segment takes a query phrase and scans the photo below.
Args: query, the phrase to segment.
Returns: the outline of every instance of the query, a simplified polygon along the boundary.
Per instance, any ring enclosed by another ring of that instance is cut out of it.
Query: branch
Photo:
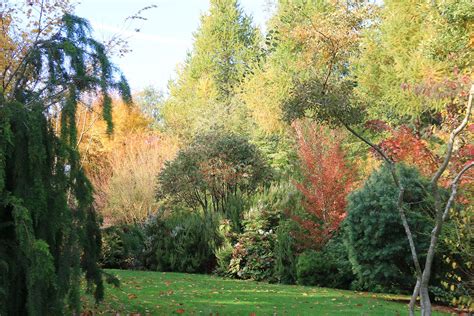
[[[422,273],[421,266],[419,262],[417,253],[413,237],[403,206],[403,200],[405,189],[399,179],[395,169],[395,162],[387,156],[383,150],[378,146],[372,143],[357,132],[353,129],[346,123],[343,120],[339,119],[342,125],[355,136],[369,146],[375,150],[385,161],[389,165],[391,174],[395,184],[399,188],[399,193],[397,203],[397,208],[399,212],[402,222],[404,228],[409,242],[410,249],[418,280],[421,284]]]
[[[416,248],[411,230],[403,207],[403,202],[404,194],[405,190],[403,186],[400,186],[398,198],[397,202],[397,206],[400,216],[402,220],[402,224],[405,230],[409,244],[412,257],[416,271],[417,277],[421,279],[422,273],[421,267],[418,258]]]
[[[457,193],[457,189],[459,182],[461,178],[470,168],[474,167],[474,162],[471,162],[465,166],[464,167],[456,176],[452,182],[451,187],[451,194],[449,198],[444,211],[443,214],[442,220],[444,221],[448,218],[449,214],[449,211],[451,208]]]
[[[390,164],[390,165],[394,163],[394,161],[386,155],[384,151],[378,146],[374,144],[362,136],[341,119],[339,117],[338,119],[345,128],[355,136],[376,151],[386,163]]]
[[[452,155],[455,139],[460,132],[466,127],[469,120],[472,109],[472,100],[474,93],[474,83],[470,90],[469,97],[466,108],[466,113],[464,118],[460,125],[456,129],[451,132],[450,138],[448,142],[446,155],[443,162],[433,177],[431,181],[431,185],[435,185],[446,169],[450,161]]]
[[[44,0],[41,0],[40,8],[40,12],[38,22],[38,27],[37,34],[33,42],[32,41],[32,45],[33,46],[28,49],[23,57],[20,61],[17,68],[15,69],[10,77],[6,82],[6,84],[4,81],[4,87],[3,87],[5,91],[12,81],[22,68],[23,68],[22,73],[20,76],[24,76],[24,72],[25,70],[26,72],[28,63],[27,62],[30,53],[38,44],[39,38],[44,29],[41,29],[41,25],[43,16],[44,6]],[[14,88],[12,89],[12,93],[15,94],[19,81],[17,81]]]

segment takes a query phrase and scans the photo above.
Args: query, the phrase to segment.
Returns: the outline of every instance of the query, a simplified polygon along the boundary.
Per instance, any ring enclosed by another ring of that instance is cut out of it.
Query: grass
[[[227,279],[205,275],[135,271],[107,270],[121,279],[121,287],[117,289],[107,284],[106,291],[106,300],[98,306],[93,306],[92,299],[88,294],[82,297],[85,311],[92,311],[98,314],[112,314],[171,315],[175,314],[192,315],[342,315],[408,315],[407,304],[387,301],[387,298],[399,299],[400,297],[313,287],[280,285]]]

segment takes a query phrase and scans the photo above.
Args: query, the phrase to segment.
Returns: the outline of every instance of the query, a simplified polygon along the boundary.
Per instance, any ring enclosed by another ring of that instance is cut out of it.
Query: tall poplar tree
[[[81,168],[77,150],[76,109],[84,94],[101,94],[103,115],[108,123],[108,132],[112,132],[111,109],[111,90],[118,90],[127,102],[131,102],[129,88],[124,78],[120,76],[107,58],[104,46],[92,38],[88,21],[66,13],[63,17],[48,19],[46,15],[56,9],[53,2],[32,1],[29,5],[40,11],[34,32],[17,32],[22,25],[16,17],[18,9],[7,6],[0,17],[2,25],[2,39],[11,44],[3,51],[0,78],[0,315],[64,315],[80,308],[80,282],[84,272],[90,289],[99,301],[103,296],[102,272],[96,263],[100,253],[101,240],[98,220],[92,206],[92,187]],[[27,18],[34,18],[27,12]]]

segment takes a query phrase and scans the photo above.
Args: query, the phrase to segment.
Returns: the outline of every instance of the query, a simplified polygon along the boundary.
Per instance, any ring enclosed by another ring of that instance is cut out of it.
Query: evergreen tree
[[[3,64],[0,79],[0,299],[0,315],[65,315],[69,307],[77,312],[80,303],[79,290],[81,277],[84,271],[90,289],[99,301],[103,296],[102,274],[97,264],[100,251],[101,239],[98,221],[92,205],[92,187],[81,168],[77,149],[76,108],[83,95],[89,93],[100,93],[102,100],[103,115],[108,123],[107,132],[112,133],[110,89],[117,89],[127,102],[131,101],[129,88],[123,76],[117,81],[116,71],[108,59],[103,45],[91,38],[89,25],[86,20],[67,14],[49,27],[46,37],[40,21],[34,42],[18,41],[14,45],[27,47],[16,61]],[[8,11],[1,18],[7,19]]]

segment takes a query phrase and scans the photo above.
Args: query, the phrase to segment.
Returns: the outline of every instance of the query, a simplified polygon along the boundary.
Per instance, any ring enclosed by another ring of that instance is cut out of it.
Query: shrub
[[[233,254],[234,249],[230,243],[226,242],[225,242],[223,246],[216,250],[215,254],[217,261],[217,266],[215,272],[217,275],[224,276],[232,276],[229,272],[229,266],[231,262]]]
[[[252,205],[249,210],[245,215],[244,224],[244,231],[238,238],[233,247],[232,257],[227,271],[230,276],[247,279],[273,281],[282,279],[286,282],[291,282],[292,277],[285,275],[293,273],[280,268],[290,257],[283,259],[292,249],[293,245],[289,244],[290,240],[289,231],[282,228],[279,233],[280,235],[278,245],[276,232],[281,222],[287,218],[287,214],[295,208],[299,207],[299,194],[293,186],[289,183],[274,184],[258,193],[252,198]],[[276,275],[275,265],[279,265],[280,269]]]
[[[348,216],[344,222],[346,241],[352,266],[357,275],[358,285],[363,289],[374,291],[388,291],[393,292],[410,291],[415,283],[414,269],[407,239],[397,208],[398,189],[394,185],[389,170],[384,167],[371,175],[362,188],[349,195]],[[428,194],[427,181],[420,176],[416,169],[400,166],[398,170],[399,176],[406,190],[404,201],[408,221],[412,231],[417,249],[420,254],[426,253],[433,221],[431,217],[433,207]],[[422,265],[424,259],[420,258]],[[435,267],[433,275],[437,272]]]
[[[134,225],[123,225],[119,226],[113,226],[102,230],[102,253],[101,264],[106,268],[135,269],[143,267],[142,257],[143,253],[144,236],[141,227]]]
[[[274,256],[273,251],[275,239],[275,235],[273,231],[266,231],[262,229],[251,229],[242,234],[233,249],[231,261],[230,260],[228,271],[229,275],[243,279],[249,279],[259,281],[271,281],[275,278],[273,276]]]
[[[296,267],[297,280],[298,284],[305,285],[320,285],[319,281],[321,276],[321,272],[326,273],[324,264],[324,259],[321,253],[314,250],[307,250],[298,256]]]
[[[214,269],[216,262],[214,250],[220,247],[222,240],[217,227],[217,219],[213,216],[209,214],[205,215],[193,211],[176,209],[167,215],[161,213],[150,219],[145,227],[146,240],[145,244],[146,248],[146,257],[145,261],[148,268],[160,271],[187,272],[191,273],[200,272],[209,272]]]
[[[325,258],[328,263],[329,267],[328,271],[330,275],[327,280],[324,286],[328,287],[346,289],[350,288],[355,278],[351,263],[350,263],[346,246],[344,245],[344,241],[341,233],[338,233],[329,241],[323,249],[323,253]]]
[[[182,203],[195,210],[200,209],[206,211],[211,210],[215,212],[226,213],[229,201],[236,196],[247,196],[255,192],[256,188],[270,178],[271,174],[270,169],[264,161],[258,149],[245,138],[231,134],[222,134],[214,132],[197,137],[191,145],[181,150],[173,161],[166,163],[158,178],[159,189],[157,194],[161,198],[165,198],[174,203]]]
[[[297,242],[292,233],[296,229],[294,221],[286,220],[281,222],[276,231],[276,238],[274,251],[275,261],[275,277],[279,283],[289,284],[293,284],[297,281],[296,272],[297,250]]]
[[[472,203],[458,209],[452,210],[450,215],[451,221],[444,225],[439,245],[442,249],[443,254],[443,261],[447,264],[448,268],[442,277],[441,284],[436,290],[432,289],[436,296],[435,300],[447,304],[451,304],[460,308],[469,308],[474,309],[474,212],[474,208]],[[467,195],[471,202],[474,196]]]
[[[314,285],[318,286],[345,289],[349,288],[354,278],[349,261],[348,262],[347,253],[340,237],[336,236],[328,242],[324,248],[319,251],[311,250],[307,250],[298,256],[296,268],[297,283],[303,285]]]
[[[221,276],[232,276],[228,273],[228,269],[232,258],[233,250],[233,244],[236,243],[239,236],[239,233],[234,232],[232,229],[232,221],[225,219],[220,222],[219,232],[223,237],[223,241],[221,246],[215,250],[215,254],[217,261],[217,265],[215,273]]]

